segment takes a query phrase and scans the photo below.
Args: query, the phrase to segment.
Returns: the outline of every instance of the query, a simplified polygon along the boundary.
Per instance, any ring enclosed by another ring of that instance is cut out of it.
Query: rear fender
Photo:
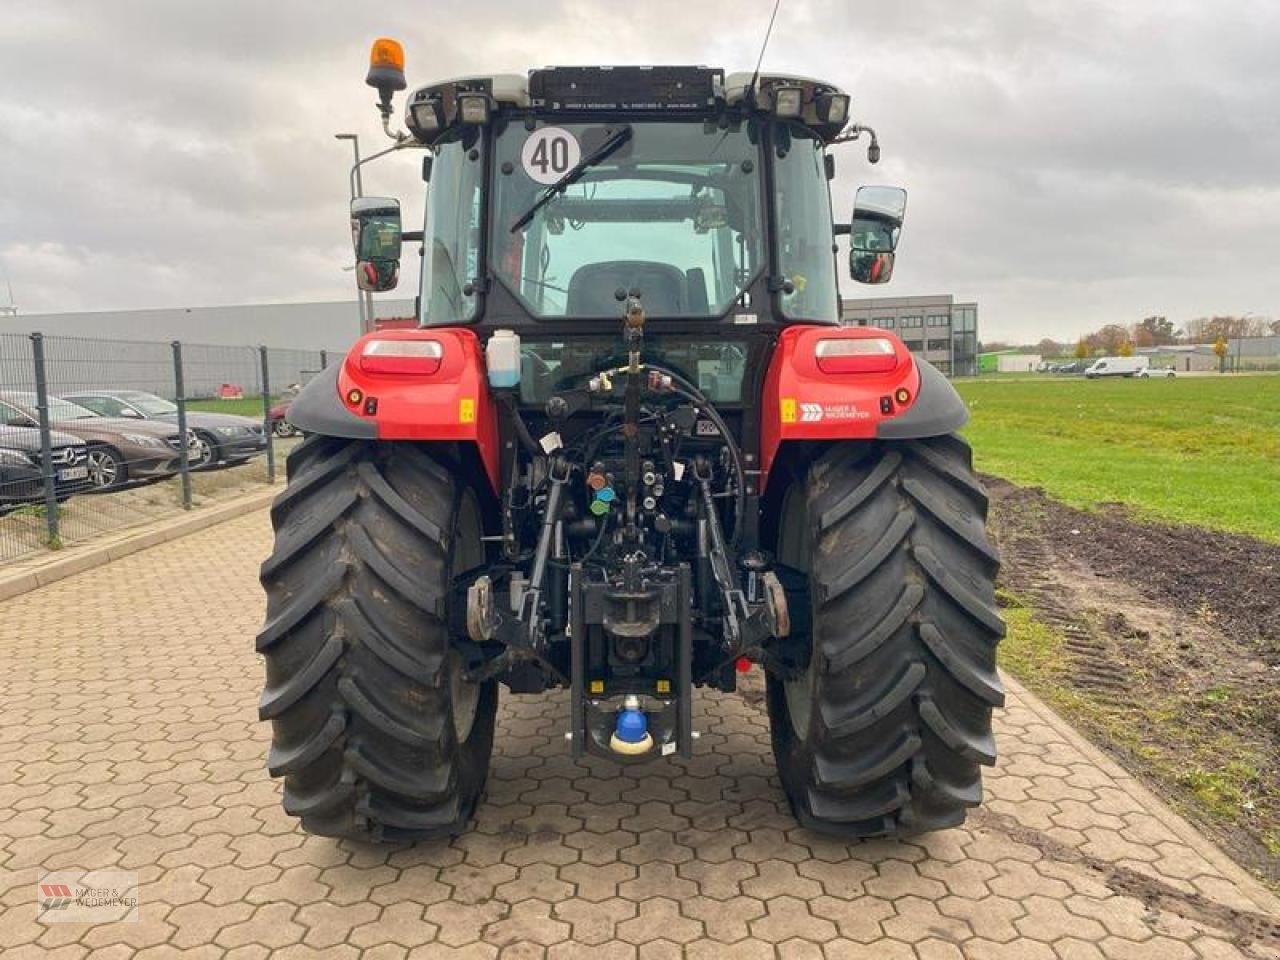
[[[927,362],[917,361],[893,332],[873,327],[796,326],[782,330],[767,372],[761,410],[761,449],[762,489],[782,444],[789,441],[912,439],[953,433],[967,422],[969,410],[946,378]],[[882,338],[892,342],[896,361],[892,369],[880,372],[828,373],[819,368],[816,351],[819,340]]]
[[[452,441],[474,444],[495,493],[499,490],[497,408],[489,391],[482,349],[474,331],[458,328],[417,328],[376,331],[358,339],[340,366],[327,369],[304,389],[289,408],[289,420],[302,430],[330,436],[387,440]],[[369,342],[391,340],[435,341],[443,347],[439,368],[431,373],[373,373],[361,367],[361,359]]]

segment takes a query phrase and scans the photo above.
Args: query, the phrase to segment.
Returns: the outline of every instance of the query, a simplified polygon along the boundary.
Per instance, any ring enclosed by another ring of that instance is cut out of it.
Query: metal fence
[[[0,564],[232,496],[274,482],[280,456],[297,438],[280,409],[306,381],[328,365],[329,351],[122,341],[0,333]]]

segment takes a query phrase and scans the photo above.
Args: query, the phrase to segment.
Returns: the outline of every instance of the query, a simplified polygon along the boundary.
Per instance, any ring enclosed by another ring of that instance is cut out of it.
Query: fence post
[[[60,538],[55,470],[52,460],[52,448],[48,402],[48,386],[46,372],[43,335],[38,331],[29,335],[31,341],[41,447],[41,457],[48,545],[53,549],[61,547]]]
[[[267,441],[267,474],[269,483],[274,483],[276,476],[274,438],[270,420],[271,402],[271,392],[269,374],[269,363],[268,348],[264,346],[259,346],[261,373],[260,378],[263,409],[263,422],[264,430]]]
[[[327,369],[327,350],[321,349],[319,353],[320,366],[321,370]]]
[[[182,505],[185,510],[191,509],[192,499],[190,468],[187,440],[188,433],[182,346],[179,340],[173,340],[171,344],[173,363],[173,372],[176,396],[175,401],[178,409],[177,421],[180,440],[179,455],[179,471],[181,479],[182,497]]]

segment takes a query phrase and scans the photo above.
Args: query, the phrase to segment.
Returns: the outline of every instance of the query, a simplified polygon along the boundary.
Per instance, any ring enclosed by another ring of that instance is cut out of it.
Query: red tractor
[[[421,243],[420,325],[368,333],[296,398],[288,416],[308,437],[288,457],[289,485],[272,507],[276,547],[260,571],[269,606],[257,643],[268,671],[259,713],[273,725],[269,772],[284,779],[284,806],[310,833],[399,841],[461,832],[483,794],[501,683],[517,694],[569,688],[565,750],[634,764],[694,753],[694,688],[734,691],[741,667],[757,663],[767,674],[767,703],[779,779],[801,824],[847,837],[906,834],[956,825],[981,798],[980,767],[995,760],[990,716],[1003,697],[995,650],[1003,629],[993,593],[998,560],[985,531],[987,500],[958,431],[968,412],[947,380],[884,329],[840,327],[834,238],[849,235],[852,278],[878,284],[890,278],[906,200],[901,189],[863,187],[848,223],[833,223],[829,193],[836,145],[869,134],[872,163],[880,152],[871,129],[848,123],[850,97],[828,82],[697,67],[553,68],[427,84],[408,95],[405,133],[391,130],[391,96],[405,87],[400,45],[379,39],[370,72],[394,154],[422,149],[427,195],[423,230],[402,231],[396,200],[361,197],[351,211],[360,286],[381,291],[396,285],[402,242]]]

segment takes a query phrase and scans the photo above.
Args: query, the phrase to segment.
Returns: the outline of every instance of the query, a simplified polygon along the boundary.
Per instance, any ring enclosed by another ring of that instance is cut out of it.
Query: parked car
[[[0,516],[21,505],[41,502],[45,496],[42,446],[40,431],[29,426],[0,424]],[[50,463],[53,473],[56,499],[61,503],[78,491],[88,487],[87,446],[82,440],[62,432],[50,431],[51,455]]]
[[[1166,378],[1176,378],[1176,372],[1174,368],[1170,367],[1146,367],[1137,375],[1141,378],[1161,377]]]
[[[267,442],[262,422],[240,415],[187,410],[187,424],[196,437],[197,456],[191,461],[194,467],[207,467],[221,462],[241,463],[266,450]],[[61,394],[65,398],[103,416],[137,420],[142,419],[177,423],[178,405],[157,395],[138,390],[87,390]]]
[[[120,418],[105,418],[77,404],[55,397],[49,397],[49,420],[58,431],[77,437],[88,445],[86,460],[90,484],[98,490],[118,487],[129,480],[161,477],[177,472],[181,445],[184,441],[172,423]],[[39,427],[36,393],[19,391],[0,391],[0,422],[14,426]],[[186,439],[189,460],[194,460],[197,453],[194,434],[189,431]]]
[[[269,411],[268,422],[275,435],[282,438],[294,437],[301,432],[286,418],[292,401],[284,401],[271,407]]]
[[[1086,378],[1092,379],[1104,377],[1133,377],[1138,375],[1149,366],[1150,361],[1149,357],[1131,357],[1109,356],[1098,359],[1084,371]]]

